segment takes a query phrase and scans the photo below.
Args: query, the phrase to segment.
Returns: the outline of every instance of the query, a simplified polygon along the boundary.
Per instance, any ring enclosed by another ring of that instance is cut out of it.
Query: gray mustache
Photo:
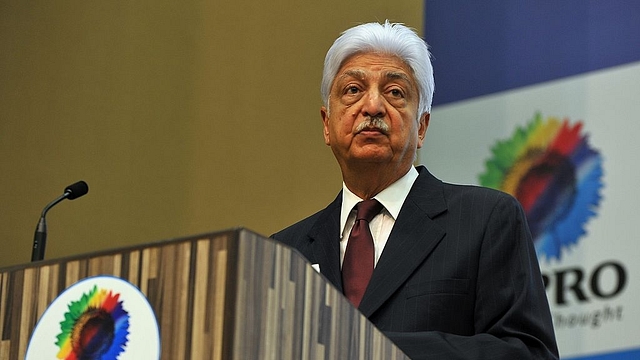
[[[390,127],[383,119],[382,117],[367,117],[364,121],[359,124],[356,129],[356,134],[366,129],[376,129],[386,134],[388,133]]]

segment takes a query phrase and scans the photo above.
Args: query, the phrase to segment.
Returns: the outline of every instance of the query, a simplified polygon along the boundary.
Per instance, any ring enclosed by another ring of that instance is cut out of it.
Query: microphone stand
[[[37,225],[34,237],[32,253],[31,262],[39,261],[44,259],[46,244],[47,233],[46,214],[52,207],[68,197],[71,193],[65,190],[65,193],[48,204],[42,211],[41,216]]]

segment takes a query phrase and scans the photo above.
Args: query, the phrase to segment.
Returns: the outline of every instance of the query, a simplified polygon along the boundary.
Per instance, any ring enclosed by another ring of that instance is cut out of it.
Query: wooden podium
[[[80,280],[97,275],[112,275],[127,281],[140,289],[153,309],[160,331],[161,359],[408,359],[403,353],[362,315],[296,251],[245,229],[235,229],[215,233],[165,241],[139,246],[0,269],[0,359],[24,359],[32,332],[38,320],[55,298],[67,288]]]

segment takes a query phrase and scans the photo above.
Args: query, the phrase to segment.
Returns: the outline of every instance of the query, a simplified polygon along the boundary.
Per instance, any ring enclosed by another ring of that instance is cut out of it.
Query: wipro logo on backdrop
[[[560,120],[554,117],[544,118],[537,113],[532,120],[523,127],[517,128],[509,139],[499,141],[492,147],[492,157],[486,161],[486,170],[479,177],[481,185],[502,190],[515,196],[521,203],[525,211],[539,258],[554,259],[561,265],[565,249],[577,244],[582,236],[586,234],[585,224],[596,215],[601,199],[600,191],[603,187],[602,155],[590,146],[587,135],[582,132],[583,123],[579,121],[572,122],[568,119]],[[556,330],[580,327],[599,328],[605,324],[622,321],[624,306],[610,302],[623,292],[628,282],[626,267],[618,260],[606,260],[597,264],[582,264],[557,267],[543,271],[542,275],[551,304],[557,307],[552,313]],[[578,305],[600,303],[600,308],[583,308]]]
[[[584,224],[595,215],[601,198],[600,193],[602,186],[602,158],[598,151],[592,148],[588,142],[588,136],[581,132],[583,124],[579,121],[572,123],[566,118],[562,121],[554,117],[543,118],[539,113],[526,126],[516,129],[511,138],[497,142],[492,149],[492,158],[486,161],[486,170],[479,177],[481,185],[502,190],[516,197],[521,203],[525,211],[539,257],[561,259],[563,249],[577,243],[585,233]]]

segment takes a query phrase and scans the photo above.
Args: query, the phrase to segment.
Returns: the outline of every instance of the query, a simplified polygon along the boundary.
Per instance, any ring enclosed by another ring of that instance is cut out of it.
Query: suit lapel
[[[444,230],[431,219],[446,210],[446,205],[443,193],[442,183],[434,177],[423,167],[418,167],[420,174],[416,180],[401,210],[373,274],[372,278],[361,302],[359,310],[367,317],[374,313],[410,276],[419,265],[423,263],[429,254],[443,238],[445,234]]]
[[[310,246],[314,258],[320,266],[320,272],[342,293],[342,282],[340,266],[340,241],[339,224],[342,198],[342,192],[340,192],[336,198],[323,212],[309,232]]]

